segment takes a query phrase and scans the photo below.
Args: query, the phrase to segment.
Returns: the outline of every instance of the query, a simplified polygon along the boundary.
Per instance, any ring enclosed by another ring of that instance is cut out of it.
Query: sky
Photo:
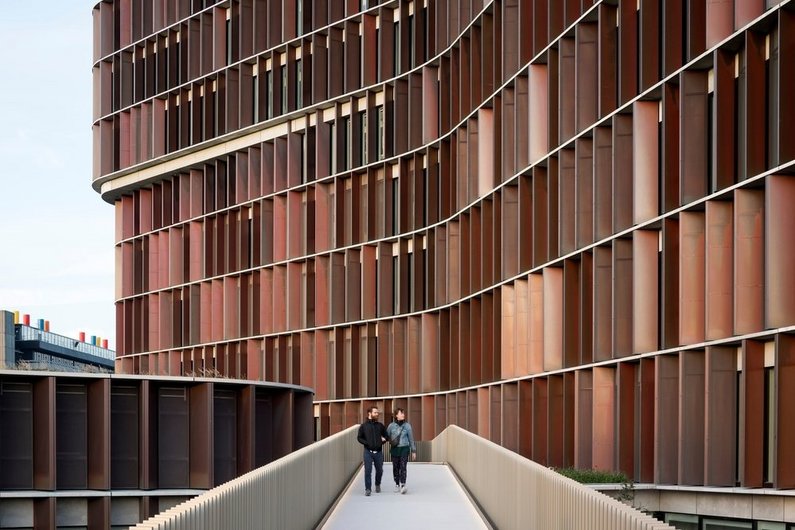
[[[76,338],[79,331],[109,339],[109,347],[115,350],[114,269],[114,226],[113,207],[101,199],[91,186],[92,168],[92,9],[98,0],[46,0],[33,3],[23,0],[4,0],[0,20],[0,309],[30,313],[32,324],[40,318],[50,321],[50,331]]]

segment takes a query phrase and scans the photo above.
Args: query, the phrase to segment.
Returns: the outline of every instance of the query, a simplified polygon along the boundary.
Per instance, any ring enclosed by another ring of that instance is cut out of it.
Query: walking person
[[[378,421],[379,417],[379,411],[377,407],[370,407],[367,411],[367,420],[360,425],[357,438],[360,444],[364,446],[363,460],[364,464],[365,496],[371,496],[372,474],[372,467],[375,466],[375,493],[381,493],[381,481],[383,473],[383,454],[382,450],[383,444],[386,440],[386,430],[383,424]]]
[[[390,440],[391,448],[390,452],[393,465],[393,474],[395,485],[394,491],[403,494],[407,492],[406,482],[407,480],[407,465],[410,454],[412,460],[416,460],[416,446],[411,425],[405,418],[405,410],[402,408],[396,408],[394,415],[394,421],[390,423],[386,430],[388,439]]]

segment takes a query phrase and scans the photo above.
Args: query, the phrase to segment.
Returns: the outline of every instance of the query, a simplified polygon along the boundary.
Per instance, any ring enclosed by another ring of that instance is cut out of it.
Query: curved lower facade
[[[24,370],[0,370],[0,485],[0,528],[126,528],[199,494],[312,443],[312,393],[309,389],[293,385],[207,378],[52,372]]]
[[[419,439],[430,439],[452,422],[546,465],[623,470],[638,483],[795,488],[795,426],[789,419],[795,407],[795,207],[795,7],[790,1],[732,0],[723,2],[479,0],[308,1],[227,0],[223,2],[114,0],[96,5],[95,16],[95,189],[116,207],[118,372],[277,380],[314,388],[317,429],[322,437],[361,420],[365,406],[405,407]]]

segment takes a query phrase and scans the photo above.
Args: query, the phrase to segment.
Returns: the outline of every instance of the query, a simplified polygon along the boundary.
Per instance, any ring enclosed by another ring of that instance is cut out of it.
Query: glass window
[[[407,296],[406,310],[410,312],[414,310],[413,287],[413,280],[414,256],[413,252],[409,252],[407,256],[407,284],[404,290],[406,292]]]
[[[382,46],[380,38],[380,28],[376,28],[375,33],[376,50],[375,59],[376,80],[380,82],[381,80],[381,71],[380,73],[381,65],[381,60]]]
[[[393,178],[392,181],[392,234],[397,234],[399,230],[399,178]]]
[[[393,314],[399,314],[399,270],[398,259],[397,255],[392,257],[393,262],[392,273],[392,285],[393,307]]]
[[[752,530],[754,524],[750,521],[730,520],[716,519],[704,519],[703,524],[703,530],[734,530],[741,529]]]
[[[300,108],[303,106],[302,99],[303,86],[302,85],[302,60],[298,59],[296,62],[296,90],[295,94],[296,108]]]
[[[414,64],[414,18],[413,14],[408,16],[407,39],[408,65],[409,69],[413,68]]]
[[[273,98],[273,74],[272,70],[267,70],[265,74],[266,78],[267,94],[266,109],[267,107],[267,118],[269,119],[273,117],[273,104],[272,106]]]
[[[775,373],[774,367],[766,367],[764,373],[765,377],[764,382],[764,446],[763,450],[764,466],[764,482],[768,485],[772,485],[774,475],[774,471],[776,443],[775,434],[776,430],[775,421],[775,404],[776,396]]]
[[[281,100],[282,114],[286,114],[288,111],[288,85],[287,66],[283,65],[280,69],[281,77]]]
[[[757,524],[757,530],[786,530],[786,523],[780,522],[758,521]]]
[[[367,142],[367,113],[363,111],[359,113],[360,135],[360,143],[359,147],[360,157],[360,165],[366,165],[368,161]]]
[[[341,145],[342,165],[341,170],[347,170],[350,166],[350,148],[349,150],[351,130],[349,116],[342,117]]]
[[[377,108],[377,128],[375,141],[376,143],[376,159],[381,160],[385,158],[384,139],[384,109],[383,105]]]
[[[716,191],[718,187],[718,180],[717,175],[714,175],[715,169],[714,159],[715,155],[714,131],[713,128],[714,122],[715,104],[714,89],[709,82],[707,97],[707,124],[706,122],[707,131],[707,188],[711,193]],[[709,71],[710,79],[715,71]]]
[[[700,530],[698,516],[693,515],[669,513],[670,514],[665,514],[665,522],[670,524],[680,530]]]
[[[330,165],[330,170],[331,174],[337,173],[337,153],[335,148],[336,142],[336,127],[333,121],[330,123],[329,138],[329,145],[328,145]]]
[[[259,108],[260,103],[259,98],[259,77],[256,73],[256,65],[254,68],[254,74],[252,78],[253,119],[255,123],[259,121]]]
[[[306,134],[299,134],[299,153],[298,160],[299,166],[298,171],[301,185],[302,184],[306,183]]]
[[[227,66],[233,62],[232,51],[232,38],[231,15],[231,10],[227,8],[226,13],[226,62]]]
[[[397,75],[401,72],[400,61],[401,60],[400,53],[400,21],[394,23],[393,40],[393,76]]]
[[[303,33],[303,0],[296,0],[296,32],[297,36],[301,36]]]

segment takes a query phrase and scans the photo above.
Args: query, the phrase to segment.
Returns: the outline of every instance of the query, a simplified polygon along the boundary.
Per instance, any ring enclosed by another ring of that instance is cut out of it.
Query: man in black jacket
[[[384,425],[378,421],[379,415],[379,411],[377,407],[370,407],[367,411],[367,420],[361,424],[358,433],[357,439],[364,447],[364,458],[365,496],[371,495],[371,481],[372,465],[375,464],[376,473],[375,480],[375,492],[380,494],[381,488],[380,486],[383,472],[383,455],[382,448],[383,444],[386,440],[386,430]]]

